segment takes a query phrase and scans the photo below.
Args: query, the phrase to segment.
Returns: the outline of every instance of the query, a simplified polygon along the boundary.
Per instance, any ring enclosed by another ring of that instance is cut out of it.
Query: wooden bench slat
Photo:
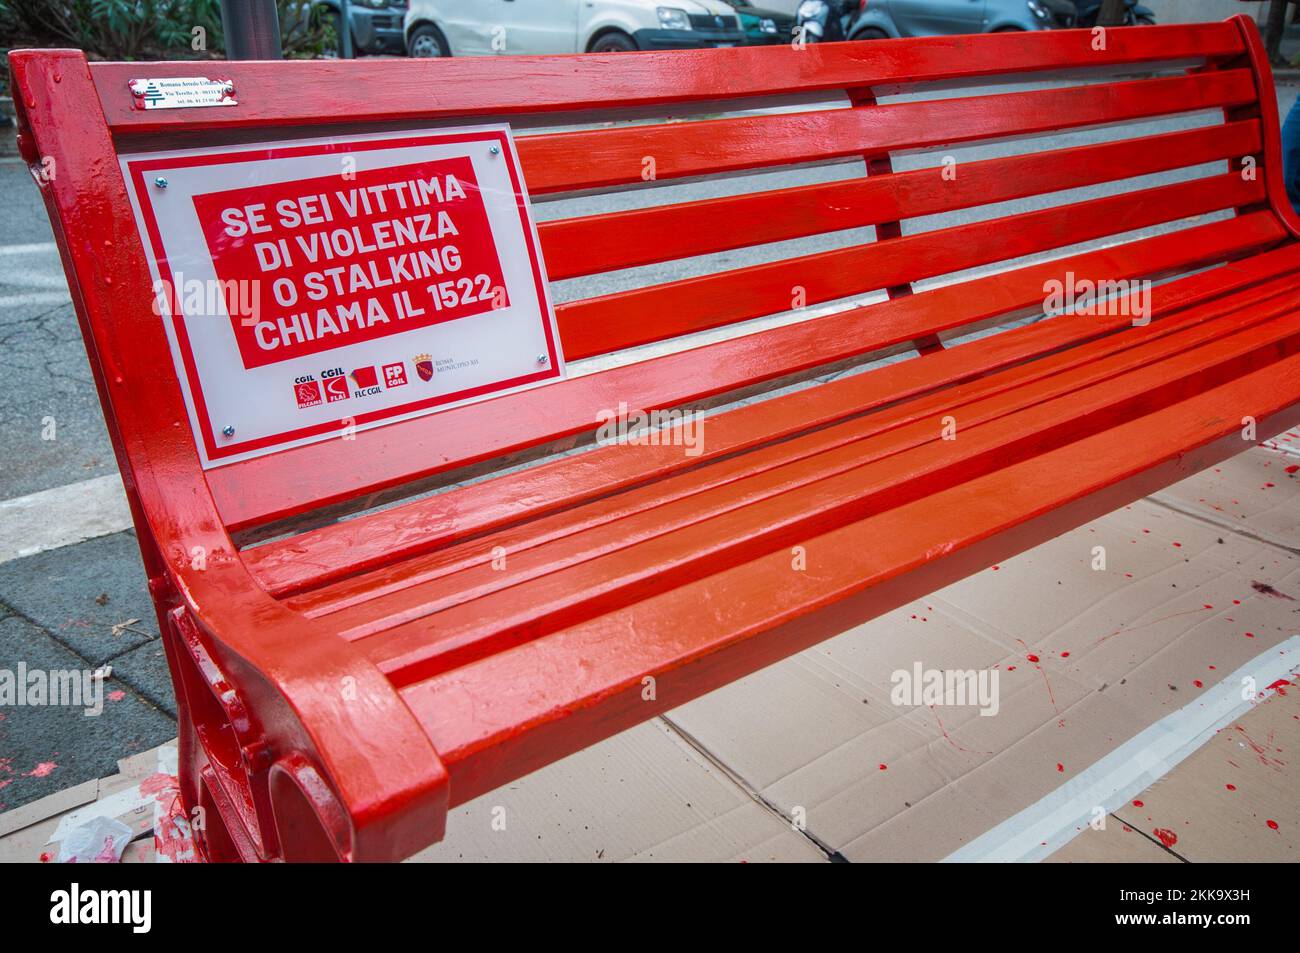
[[[1286,314],[1251,328],[1249,319],[1217,319],[1223,337],[1189,334],[1196,347],[1183,352],[1178,335],[956,409],[960,439],[942,441],[942,414],[768,471],[759,470],[729,484],[620,520],[611,531],[599,529],[508,557],[507,574],[482,565],[449,579],[414,586],[329,617],[347,639],[364,639],[363,649],[395,683],[405,684],[615,608],[842,525],[1046,451],[1064,442],[1107,428],[1300,351],[1300,319],[1293,296]],[[870,433],[870,421],[855,426]]]
[[[538,231],[550,279],[559,280],[949,211],[1256,154],[1262,149],[1259,123],[1251,119],[1221,125],[1184,130],[1148,137],[963,163],[956,170],[956,178],[944,179],[942,167],[538,223]]]
[[[1229,172],[1219,175],[832,250],[612,294],[556,306],[556,317],[567,358],[576,360],[793,309],[797,288],[805,304],[812,305],[853,296],[1161,223],[1263,201],[1263,182]]]
[[[644,183],[645,159],[653,158],[655,181],[781,165],[1030,135],[1253,102],[1257,96],[1249,69],[1233,69],[1115,83],[869,106],[527,136],[516,141],[529,193],[537,195]]]
[[[403,689],[401,695],[422,722],[450,773],[453,804],[461,804],[561,757],[944,586],[1240,452],[1240,413],[1257,417],[1262,440],[1300,422],[1300,407],[1275,382],[1300,378],[1300,357],[1293,357],[1134,420],[896,508],[806,539],[811,571],[791,573],[789,552],[776,552],[625,607]],[[656,697],[644,698],[644,678],[655,678]],[[709,625],[697,624],[700,606],[710,606]]]
[[[963,431],[987,418],[980,404],[1025,384],[1051,378],[1051,392],[1057,394],[1115,374],[1115,366],[1132,367],[1164,355],[1176,353],[1235,329],[1259,324],[1276,315],[1300,309],[1300,294],[1290,276],[1232,297],[1231,302],[1216,302],[1166,317],[1138,333],[1114,333],[1000,373],[911,400],[897,406],[763,446],[705,467],[682,468],[685,472],[583,506],[526,522],[289,599],[286,605],[311,617],[353,608],[414,586],[439,581],[421,590],[426,612],[545,573],[558,560],[553,551],[540,560],[531,550],[582,534],[595,545],[608,546],[611,534],[627,536],[633,518],[650,518],[661,531],[673,521],[672,505],[691,496],[691,518],[708,516],[708,504],[694,495],[821,454],[818,474],[831,472],[833,452],[854,442],[860,449],[867,438],[926,420],[923,436],[933,436],[930,419],[943,414],[958,416]],[[827,385],[841,401],[845,418],[879,406],[898,393],[896,366]],[[777,431],[797,429],[809,402],[782,397],[760,409]],[[508,553],[510,572],[481,574],[498,551]],[[359,612],[331,620],[353,630],[359,623]],[[1140,346],[1142,352],[1121,362],[1102,360]],[[1065,324],[1094,320],[1066,317],[1055,322]],[[1227,313],[1230,323],[1213,320]],[[926,357],[923,362],[928,368],[935,358]],[[873,457],[884,452],[874,444]]]
[[[596,448],[581,456],[566,458],[243,551],[243,558],[260,583],[275,595],[287,596],[391,564],[403,563],[438,547],[527,520],[532,533],[545,516],[638,484],[666,479],[680,470],[845,418],[849,408],[872,409],[893,400],[911,398],[930,389],[950,385],[973,374],[985,374],[1119,329],[1130,321],[1118,315],[1085,323],[1056,319],[1014,329],[927,356],[924,362],[908,361],[792,393],[781,399],[789,419],[775,420],[766,405],[748,405],[711,418],[706,424],[708,437],[699,458],[685,459],[678,446],[623,446]],[[1152,306],[1155,319],[1234,291],[1234,307],[1266,299],[1291,286],[1300,263],[1300,247],[1288,246],[1227,267],[1154,288]],[[450,552],[429,558],[429,567],[457,566],[456,557]],[[415,576],[419,567],[394,566],[393,573]],[[510,552],[522,545],[524,529],[518,538],[505,539]],[[1201,313],[1218,313],[1228,305],[1200,308]],[[370,578],[377,588],[389,578]]]
[[[317,125],[323,123],[427,122],[438,119],[648,106],[778,95],[793,92],[882,86],[899,89],[926,83],[999,77],[1011,74],[1114,67],[1145,63],[1218,61],[1242,54],[1242,37],[1232,22],[1108,31],[1105,50],[1098,50],[1090,31],[1047,31],[1029,34],[980,36],[978,43],[961,36],[900,41],[884,49],[874,45],[814,44],[803,50],[747,49],[667,52],[626,57],[613,53],[570,59],[517,56],[493,60],[493,81],[484,82],[481,62],[471,59],[342,61],[224,62],[210,71],[235,80],[239,109],[203,109],[203,131],[268,126]],[[91,67],[107,123],[114,134],[193,129],[195,118],[178,111],[137,109],[126,84],[141,75],[136,63],[95,63]],[[150,77],[196,76],[195,63],[151,63]],[[319,90],[330,88],[329,115],[323,115]],[[374,95],[375,89],[401,89],[401,95]]]
[[[1172,273],[1266,249],[1284,238],[1286,231],[1270,213],[1260,212],[1045,265],[1034,266],[818,319],[815,331],[801,325],[780,327],[549,386],[545,407],[526,394],[513,395],[355,434],[347,468],[334,466],[338,450],[331,440],[209,471],[204,475],[228,527],[236,531],[291,516],[455,468],[594,429],[599,411],[625,404],[644,411],[685,404],[756,383],[1021,309],[1043,299],[1043,284],[1068,265],[1080,274],[1133,277]]]

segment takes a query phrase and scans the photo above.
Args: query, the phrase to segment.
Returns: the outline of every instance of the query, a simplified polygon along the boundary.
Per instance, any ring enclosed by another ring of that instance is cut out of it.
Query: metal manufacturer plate
[[[137,108],[145,110],[237,105],[232,81],[203,77],[132,78],[129,84]]]

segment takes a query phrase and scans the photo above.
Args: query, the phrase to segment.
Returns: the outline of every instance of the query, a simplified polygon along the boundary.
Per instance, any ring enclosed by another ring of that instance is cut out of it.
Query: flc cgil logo
[[[81,890],[75,881],[68,890],[56,890],[51,895],[50,922],[57,925],[96,924],[131,924],[134,933],[148,933],[151,928],[151,890]]]

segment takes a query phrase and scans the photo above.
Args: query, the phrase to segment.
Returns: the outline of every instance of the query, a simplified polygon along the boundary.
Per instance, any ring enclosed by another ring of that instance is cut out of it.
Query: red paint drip
[[[1133,800],[1133,805],[1140,808],[1144,806],[1144,802],[1140,800]]]
[[[1269,818],[1266,822],[1268,827],[1274,830],[1278,830],[1279,826],[1277,822]]]
[[[1056,766],[1058,773],[1064,773],[1064,768],[1063,764],[1058,762]]]
[[[883,771],[887,770],[887,765],[881,762],[878,766],[879,770]]]
[[[1237,787],[1233,784],[1229,783],[1225,785],[1225,786],[1228,791],[1235,791]]]
[[[1158,838],[1165,847],[1170,848],[1177,844],[1178,837],[1172,830],[1158,828],[1153,831],[1154,835]]]

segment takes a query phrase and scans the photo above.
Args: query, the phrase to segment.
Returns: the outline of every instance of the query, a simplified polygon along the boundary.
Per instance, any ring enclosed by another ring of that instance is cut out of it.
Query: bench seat
[[[215,817],[197,841],[210,860],[399,859],[441,838],[448,808],[1199,471],[1300,423],[1300,227],[1282,189],[1275,96],[1254,24],[1241,16],[1225,23],[1107,31],[1073,31],[682,53],[429,62],[227,64],[237,89],[259,89],[232,109],[136,111],[123,91],[135,66],[87,63],[76,51],[14,51],[22,154],[34,165],[52,155],[61,171],[44,189],[130,499],[179,701],[183,799]],[[511,121],[532,200],[570,376],[554,384],[206,470],[199,465],[163,333],[147,313],[149,280],[115,157],[137,151],[434,124]],[[596,423],[616,410],[690,412],[649,441],[602,441]],[[1093,309],[1053,309],[1048,289],[1066,283],[1113,291]],[[768,188],[760,177],[778,169],[810,180]],[[189,76],[193,64],[154,64],[160,75]],[[330,89],[330,116],[305,94]],[[687,453],[687,425],[702,439]],[[1044,150],[1032,137],[1063,136]]]

